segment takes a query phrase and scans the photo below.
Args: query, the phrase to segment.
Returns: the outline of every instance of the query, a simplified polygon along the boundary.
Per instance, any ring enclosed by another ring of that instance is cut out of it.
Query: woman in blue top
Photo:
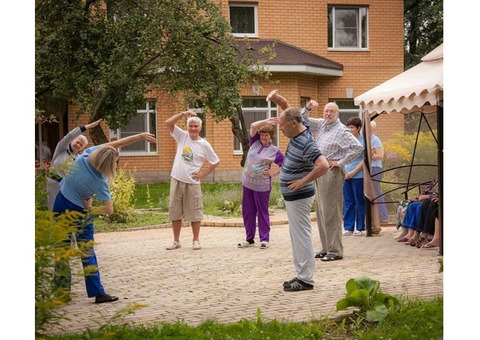
[[[348,236],[353,235],[362,237],[365,224],[365,215],[366,213],[364,200],[363,177],[363,154],[345,166],[346,175],[343,188],[344,206],[343,212],[344,224],[344,231],[343,235]],[[348,120],[346,124],[352,133],[359,141],[364,148],[364,140],[362,135],[360,135],[360,131],[362,124],[361,118],[353,117]],[[356,224],[356,232],[354,230]]]
[[[77,211],[85,215],[85,218],[78,220],[76,228],[76,238],[79,245],[94,240],[94,234],[93,215],[88,213],[92,208],[93,194],[103,203],[103,207],[99,208],[97,213],[109,215],[114,212],[108,181],[116,176],[116,170],[119,154],[116,148],[134,143],[143,139],[152,143],[157,143],[154,135],[147,133],[142,133],[86,149],[83,154],[76,159],[67,176],[60,181],[60,191],[56,197],[53,210],[57,215],[68,211]],[[88,297],[95,297],[95,303],[112,302],[118,300],[118,297],[106,294],[100,280],[99,270],[88,271],[85,277],[86,288]],[[69,294],[71,283],[71,276],[68,261],[56,262],[55,285],[65,290],[67,295],[64,300],[70,300]],[[92,245],[87,246],[82,257],[82,264],[84,268],[92,266],[98,268],[96,256]],[[66,247],[70,244],[70,240],[65,240]]]

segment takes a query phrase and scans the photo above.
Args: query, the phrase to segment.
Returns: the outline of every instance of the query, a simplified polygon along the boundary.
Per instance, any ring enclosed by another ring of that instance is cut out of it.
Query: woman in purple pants
[[[243,193],[242,208],[243,217],[246,234],[246,240],[238,244],[239,249],[253,246],[255,237],[257,216],[260,241],[261,242],[260,249],[267,249],[269,244],[270,220],[268,210],[271,188],[271,177],[278,175],[284,158],[283,154],[276,146],[272,144],[272,140],[275,136],[274,127],[278,122],[278,118],[274,117],[269,119],[258,121],[251,124],[250,129],[250,146],[243,171],[242,176]],[[277,168],[271,169],[272,163],[278,164]]]

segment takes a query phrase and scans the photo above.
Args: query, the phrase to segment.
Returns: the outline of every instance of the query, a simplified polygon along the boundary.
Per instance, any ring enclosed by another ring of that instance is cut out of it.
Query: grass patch
[[[242,187],[241,183],[202,183],[204,214],[220,216],[230,216],[237,217],[241,216]],[[144,209],[151,208],[158,209],[162,212],[168,212],[169,194],[170,183],[156,183],[154,184],[136,184],[134,193],[135,199],[135,207],[138,209]],[[283,207],[283,198],[280,192],[278,182],[272,183],[272,189],[270,199],[270,206],[274,206]]]
[[[282,322],[275,320],[264,322],[259,310],[257,314],[257,321],[243,319],[233,324],[221,324],[214,321],[206,321],[195,327],[189,326],[182,322],[178,322],[174,324],[160,323],[145,325],[124,324],[119,326],[111,325],[102,326],[101,331],[90,331],[80,334],[67,334],[51,337],[54,340],[101,339],[105,338],[130,340],[143,339],[273,339],[365,339],[371,340],[380,339],[443,339],[443,296],[432,300],[418,300],[400,299],[401,307],[399,312],[390,315],[379,323],[369,323],[360,318],[351,317],[340,322],[335,322],[326,318],[302,323]]]
[[[170,221],[167,213],[133,213],[129,223],[110,222],[100,216],[95,217],[95,232],[105,232],[120,231],[125,230],[131,228],[147,226],[155,225],[160,224],[169,223]]]

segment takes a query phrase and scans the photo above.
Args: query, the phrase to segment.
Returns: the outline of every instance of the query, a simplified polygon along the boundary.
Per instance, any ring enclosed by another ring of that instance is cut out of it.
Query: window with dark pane
[[[230,22],[232,29],[232,33],[244,33],[255,34],[255,10],[253,6],[240,6],[230,5]]]
[[[335,102],[339,108],[340,114],[339,118],[342,123],[344,124],[352,117],[357,117],[361,118],[362,117],[360,107],[355,105],[353,99],[346,99],[332,98],[334,99],[329,99],[329,102]]]

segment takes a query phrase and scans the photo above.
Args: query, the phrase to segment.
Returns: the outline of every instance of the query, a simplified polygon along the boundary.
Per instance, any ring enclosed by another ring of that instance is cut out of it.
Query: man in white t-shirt
[[[197,250],[201,249],[199,238],[201,221],[203,218],[203,206],[200,180],[204,178],[214,170],[219,165],[219,159],[209,142],[199,136],[202,128],[202,122],[195,112],[189,110],[174,115],[165,121],[171,135],[177,143],[177,150],[171,173],[169,212],[169,217],[172,222],[174,237],[173,243],[165,249],[172,250],[180,248],[180,234],[182,223],[182,217],[191,223],[193,235],[193,249]],[[178,120],[187,117],[187,132],[175,125]],[[202,168],[205,159],[210,165],[202,170]]]

